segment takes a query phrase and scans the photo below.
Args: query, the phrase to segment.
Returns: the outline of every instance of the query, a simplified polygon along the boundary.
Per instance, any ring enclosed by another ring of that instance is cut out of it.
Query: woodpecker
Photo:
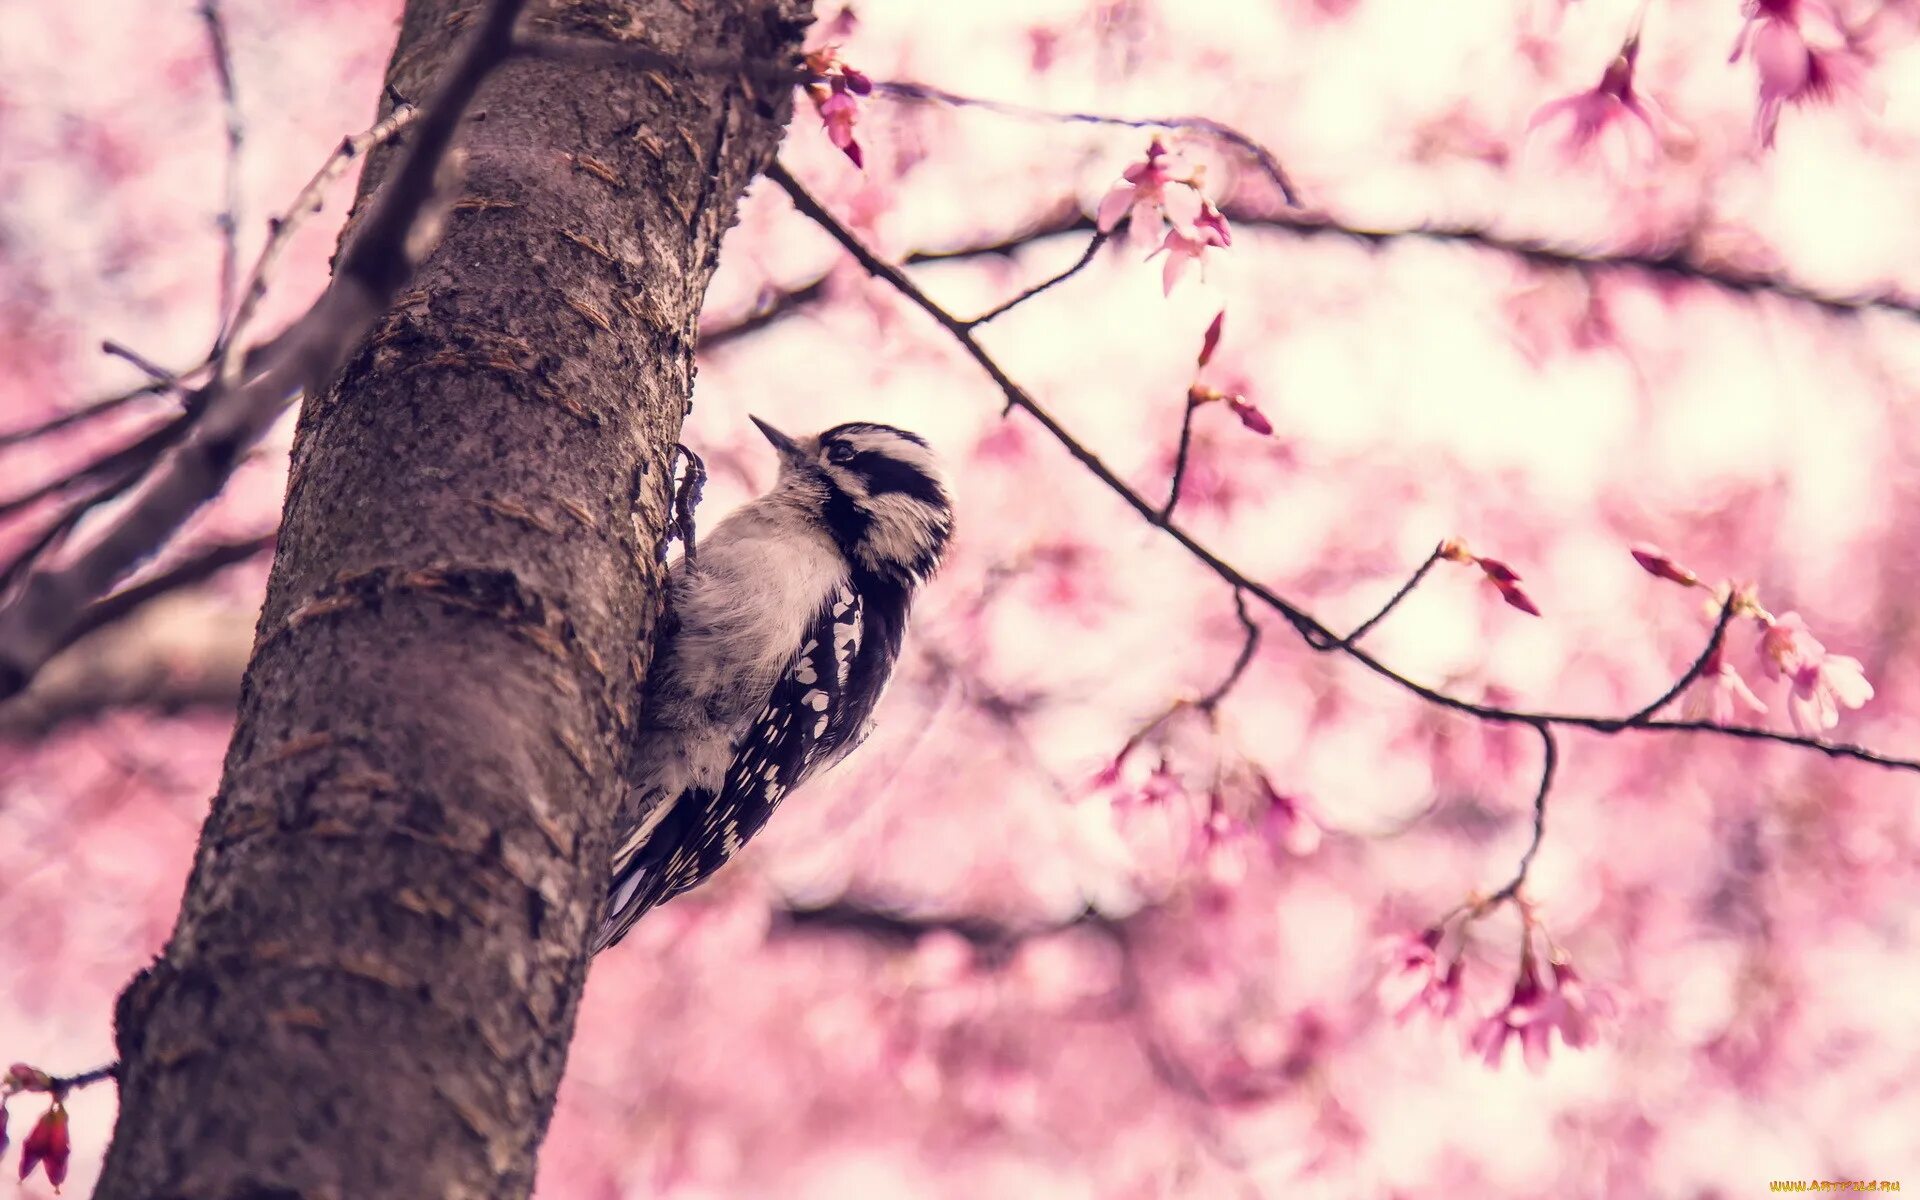
[[[701,538],[696,558],[683,557],[669,568],[666,612],[654,655],[634,750],[635,782],[620,813],[607,905],[595,951],[615,945],[646,911],[700,884],[762,829],[780,800],[851,753],[869,734],[875,709],[899,655],[912,602],[940,563],[952,533],[952,503],[926,439],[889,425],[859,422],[839,425],[814,436],[793,439],[756,417],[754,422],[780,456],[774,485]]]

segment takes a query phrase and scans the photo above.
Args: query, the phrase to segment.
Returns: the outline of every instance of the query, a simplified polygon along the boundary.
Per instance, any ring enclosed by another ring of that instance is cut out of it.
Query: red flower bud
[[[843,66],[842,72],[845,79],[847,88],[855,94],[863,97],[869,95],[872,90],[872,84],[870,79],[862,73],[852,68]]]
[[[1222,335],[1225,312],[1224,308],[1213,320],[1207,328],[1203,340],[1203,345],[1198,358],[1198,366],[1205,367],[1209,363],[1216,350]]]
[[[22,1143],[19,1173],[22,1180],[27,1179],[34,1167],[44,1164],[45,1175],[57,1191],[67,1175],[70,1152],[67,1113],[62,1104],[55,1103],[42,1117]]]
[[[1643,544],[1631,548],[1632,557],[1645,570],[1654,576],[1687,586],[1696,586],[1700,582],[1693,572],[1675,562],[1657,548]]]
[[[1519,582],[1520,578],[1516,572],[1499,560],[1482,557],[1475,560],[1489,579],[1502,588]]]
[[[1512,582],[1505,582],[1495,579],[1494,584],[1508,604],[1524,612],[1537,617],[1542,615],[1540,610],[1519,586]]]
[[[1228,396],[1227,402],[1245,427],[1261,436],[1270,436],[1273,432],[1273,427],[1268,419],[1256,407],[1239,396]]]

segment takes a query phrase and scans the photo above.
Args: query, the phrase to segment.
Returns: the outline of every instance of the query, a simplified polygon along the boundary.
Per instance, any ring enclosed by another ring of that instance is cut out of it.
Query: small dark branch
[[[1248,612],[1244,590],[1236,588],[1234,594],[1236,614],[1244,633],[1242,646],[1229,672],[1217,686],[1197,701],[1196,706],[1205,712],[1217,707],[1238,683],[1255,656],[1260,640],[1260,630]]]
[[[1543,841],[1549,796],[1557,765],[1558,753],[1556,741],[1550,725],[1543,721],[1530,722],[1542,739],[1543,753],[1540,783],[1534,800],[1531,838],[1513,878],[1485,900],[1486,906],[1517,899],[1521,888],[1525,883],[1532,863]]]
[[[109,1079],[117,1079],[121,1064],[116,1061],[99,1067],[70,1076],[55,1077],[52,1082],[52,1094],[57,1098],[64,1098],[68,1093],[85,1088]]]
[[[1402,601],[1408,597],[1441,558],[1442,546],[1437,545],[1428,557],[1388,600],[1383,607],[1338,642],[1335,647],[1344,650],[1349,649],[1388,616]]]
[[[1158,514],[1162,522],[1170,521],[1180,498],[1191,450],[1192,428],[1198,404],[1190,394],[1186,401],[1175,460],[1171,476],[1168,498]]]
[[[1080,927],[1110,928],[1112,921],[1090,910],[1084,910],[1062,922],[1033,926],[1014,926],[975,916],[918,916],[854,901],[845,900],[815,907],[785,909],[779,913],[779,928],[788,931],[844,932],[886,942],[911,943],[934,932],[955,933],[982,950],[1010,947],[1025,939]]]
[[[241,149],[244,138],[244,126],[229,43],[219,0],[201,0],[198,11],[206,27],[210,51],[220,86],[225,121],[226,145],[223,209],[216,221],[222,236],[222,252],[220,273],[220,313],[223,320],[232,310],[238,267],[238,231],[240,219],[239,174]]]
[[[796,310],[816,303],[827,296],[824,276],[801,287],[777,292],[763,298],[745,315],[729,322],[704,325],[699,331],[698,350],[707,352],[756,332],[774,323]]]
[[[119,410],[137,400],[172,390],[173,384],[157,380],[134,389],[98,400],[48,419],[32,426],[0,433],[0,448],[31,441]]]
[[[278,534],[270,534],[263,537],[211,546],[148,579],[115,592],[87,607],[70,633],[68,644],[98,629],[122,619],[149,602],[163,595],[198,584],[228,568],[272,551]]]
[[[9,516],[51,497],[101,480],[118,478],[127,471],[143,468],[178,440],[189,424],[184,417],[175,417],[152,427],[133,441],[72,470],[0,501],[0,517]],[[88,503],[88,507],[102,499],[118,495],[123,488],[119,488]]]
[[[266,292],[279,258],[305,219],[321,209],[326,191],[353,163],[377,146],[392,140],[419,117],[420,109],[411,105],[396,105],[387,116],[363,133],[344,138],[295,197],[284,213],[270,219],[268,239],[250,270],[211,357],[219,363],[223,378],[231,372],[237,346]]]
[[[968,329],[976,329],[1074,276],[1090,264],[1109,236],[1096,230],[1080,258],[1065,270],[1025,290],[1001,304],[965,323]]]
[[[669,536],[677,536],[681,543],[688,564],[695,563],[697,556],[695,511],[702,497],[707,478],[707,470],[701,457],[685,445],[676,444],[674,457],[684,459],[685,465],[674,490],[673,503],[673,517]],[[662,552],[663,559],[667,547],[663,543]]]
[[[928,85],[905,81],[887,81],[874,84],[876,93],[904,100],[938,103],[953,107],[972,108],[1021,119],[1115,126],[1139,129],[1173,129],[1197,131],[1231,144],[1253,158],[1278,189],[1288,206],[1299,207],[1299,199],[1294,187],[1278,158],[1253,138],[1216,120],[1195,116],[1132,118],[1086,112],[1048,110],[1025,105],[970,97]]]
[[[101,349],[105,354],[123,359],[148,375],[158,390],[172,390],[179,386],[179,377],[173,372],[154,363],[149,359],[119,342],[109,339],[102,342]]]
[[[1621,725],[1642,725],[1676,699],[1703,674],[1720,649],[1735,612],[1736,594],[1730,587],[1728,596],[1722,607],[1705,647],[1683,675],[1659,697],[1624,720]]]

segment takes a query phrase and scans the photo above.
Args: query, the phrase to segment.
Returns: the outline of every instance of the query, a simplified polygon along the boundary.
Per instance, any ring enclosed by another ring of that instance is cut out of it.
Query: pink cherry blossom
[[[1202,200],[1198,212],[1185,231],[1179,222],[1172,222],[1160,247],[1149,255],[1149,259],[1163,253],[1168,255],[1163,274],[1163,294],[1170,294],[1190,263],[1203,263],[1204,252],[1211,247],[1225,247],[1231,245],[1231,232],[1225,217],[1214,209],[1209,202]]]
[[[1387,966],[1378,984],[1378,991],[1383,1007],[1397,1011],[1423,992],[1437,977],[1438,948],[1445,933],[1440,925],[1434,925],[1414,934],[1405,934],[1390,939],[1384,946],[1382,956]]]
[[[818,110],[833,145],[842,150],[857,167],[863,167],[863,153],[853,134],[853,129],[858,117],[858,103],[849,91],[837,90],[818,105]]]
[[[1687,720],[1708,721],[1717,724],[1730,724],[1742,712],[1753,715],[1765,714],[1767,707],[1752,691],[1734,667],[1725,661],[1723,649],[1717,646],[1700,676],[1689,689],[1683,705],[1683,715]]]
[[[1804,735],[1815,736],[1837,726],[1840,708],[1858,709],[1874,696],[1874,690],[1863,674],[1862,663],[1850,656],[1828,654],[1813,662],[1803,663],[1792,675],[1788,706],[1790,716],[1797,731]]]
[[[1570,1049],[1583,1049],[1597,1041],[1597,1021],[1613,1018],[1616,1009],[1612,996],[1606,989],[1586,983],[1568,962],[1553,965],[1553,985],[1537,1011],[1536,1023],[1559,1031],[1562,1042]]]
[[[1428,1013],[1436,1022],[1443,1023],[1451,1020],[1458,1012],[1463,1000],[1464,960],[1456,956],[1443,974],[1436,973],[1429,976],[1420,989],[1400,1007],[1396,1014],[1396,1023],[1404,1024],[1420,1013]]]
[[[1519,1039],[1527,1066],[1535,1071],[1543,1067],[1549,1054],[1552,1025],[1540,1019],[1548,997],[1539,977],[1537,964],[1529,957],[1523,959],[1520,975],[1506,1006],[1474,1025],[1467,1034],[1465,1044],[1467,1052],[1480,1058],[1488,1067],[1497,1069],[1501,1064],[1508,1040]]]
[[[1177,230],[1191,231],[1201,212],[1202,198],[1194,183],[1194,170],[1183,158],[1168,151],[1156,137],[1149,145],[1145,158],[1128,165],[1121,180],[1103,197],[1096,214],[1096,226],[1101,233],[1109,233],[1126,217],[1139,226],[1163,216]]]
[[[1804,665],[1819,662],[1826,652],[1824,646],[1813,637],[1804,620],[1797,612],[1788,612],[1765,623],[1759,647],[1762,669],[1770,679],[1792,678]]]
[[[1763,669],[1770,678],[1788,681],[1788,710],[1796,730],[1805,735],[1813,736],[1836,727],[1841,708],[1858,709],[1874,696],[1874,690],[1865,677],[1860,661],[1849,656],[1829,654],[1822,643],[1812,635],[1798,612],[1788,612],[1765,623],[1759,649]]]
[[[1318,850],[1322,836],[1321,827],[1295,798],[1276,791],[1262,779],[1260,786],[1267,802],[1266,807],[1260,818],[1260,832],[1270,851],[1277,858],[1284,856],[1306,857]]]
[[[1737,61],[1750,46],[1759,77],[1759,102],[1755,120],[1755,136],[1761,147],[1773,147],[1782,108],[1788,103],[1803,104],[1830,101],[1841,91],[1858,87],[1862,68],[1859,56],[1839,37],[1841,44],[1817,48],[1807,39],[1804,19],[1812,14],[1837,35],[1842,26],[1831,9],[1812,0],[1749,0],[1746,20],[1729,61]]]
[[[1638,33],[1629,37],[1593,89],[1545,103],[1532,116],[1527,127],[1531,133],[1564,118],[1567,125],[1560,143],[1563,157],[1570,161],[1584,156],[1611,129],[1619,129],[1631,156],[1643,159],[1654,157],[1660,148],[1656,111],[1650,101],[1634,92],[1633,77],[1639,46]]]

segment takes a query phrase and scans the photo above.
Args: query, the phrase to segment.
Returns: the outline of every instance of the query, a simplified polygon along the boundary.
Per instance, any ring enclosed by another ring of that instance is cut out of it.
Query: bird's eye
[[[827,459],[831,462],[837,464],[843,464],[851,460],[854,456],[854,450],[850,445],[844,442],[834,442],[829,444],[827,451]]]

